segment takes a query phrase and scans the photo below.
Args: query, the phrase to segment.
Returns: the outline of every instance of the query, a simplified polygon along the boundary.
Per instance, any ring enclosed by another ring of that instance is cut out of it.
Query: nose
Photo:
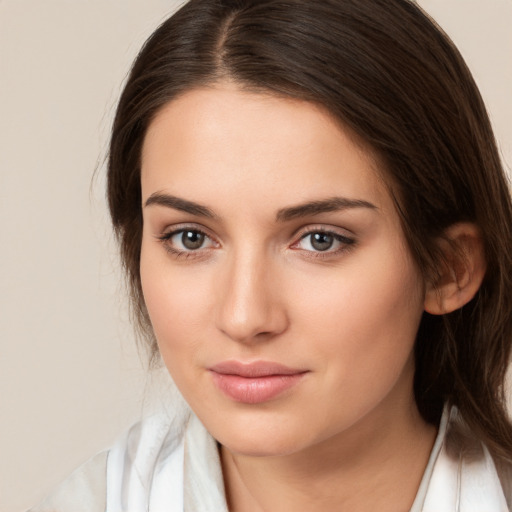
[[[284,295],[283,291],[280,287],[276,265],[251,251],[247,250],[245,254],[234,255],[226,264],[219,278],[218,310],[217,327],[232,340],[243,343],[251,343],[271,339],[285,331],[288,325],[288,319],[285,305],[283,301]]]

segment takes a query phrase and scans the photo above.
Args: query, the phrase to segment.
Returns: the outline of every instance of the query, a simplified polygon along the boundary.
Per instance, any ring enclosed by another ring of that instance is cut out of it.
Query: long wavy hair
[[[504,383],[512,342],[512,210],[510,192],[483,101],[467,66],[448,36],[414,2],[402,0],[191,0],[160,26],[146,42],[134,63],[119,102],[112,132],[108,166],[108,199],[113,225],[120,244],[122,258],[129,281],[135,315],[153,356],[158,351],[143,299],[139,269],[142,228],[140,169],[142,144],[149,124],[164,105],[185,91],[224,80],[235,82],[239,87],[309,101],[323,106],[344,125],[359,135],[379,157],[385,179],[394,200],[410,250],[424,276],[432,276],[441,257],[438,241],[448,226],[461,221],[475,222],[482,234],[487,264],[485,280],[475,298],[463,308],[443,316],[423,315],[415,346],[416,366],[414,388],[417,405],[426,422],[436,423],[444,403],[456,405],[470,428],[498,457],[512,458],[512,428],[507,414]]]

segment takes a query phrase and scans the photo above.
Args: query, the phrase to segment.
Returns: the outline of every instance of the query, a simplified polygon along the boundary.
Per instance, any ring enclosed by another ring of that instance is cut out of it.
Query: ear
[[[443,257],[440,261],[436,278],[426,286],[424,309],[429,313],[436,315],[446,314],[455,311],[469,302],[475,295],[480,287],[484,277],[486,269],[485,253],[479,229],[473,223],[458,223],[449,227],[445,232],[439,242],[440,247]]]

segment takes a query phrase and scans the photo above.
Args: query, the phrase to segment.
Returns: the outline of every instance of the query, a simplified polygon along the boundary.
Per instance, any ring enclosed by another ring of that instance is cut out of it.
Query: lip
[[[262,403],[274,399],[299,383],[309,370],[291,368],[275,362],[258,361],[250,363],[244,363],[237,361],[224,361],[209,368],[214,382],[218,389],[234,401],[249,404]]]

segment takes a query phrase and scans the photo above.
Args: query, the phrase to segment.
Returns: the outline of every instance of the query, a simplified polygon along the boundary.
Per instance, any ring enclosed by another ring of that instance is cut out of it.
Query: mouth
[[[209,368],[214,383],[218,389],[234,401],[249,404],[256,404],[266,402],[280,396],[300,382],[309,370],[291,368],[274,362],[259,361],[251,363],[243,363],[236,361],[225,361]]]

